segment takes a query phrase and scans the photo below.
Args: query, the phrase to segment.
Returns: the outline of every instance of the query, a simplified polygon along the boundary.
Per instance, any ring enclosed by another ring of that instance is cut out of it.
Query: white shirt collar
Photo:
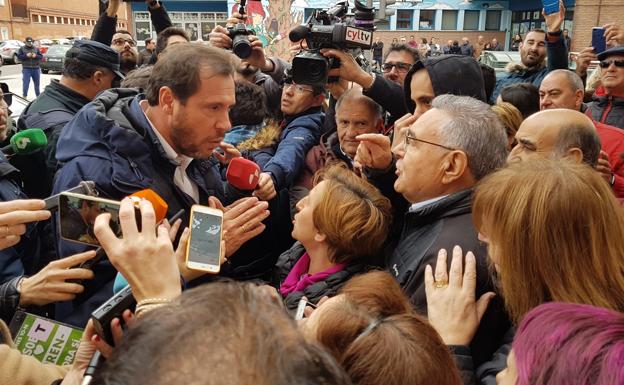
[[[436,202],[448,196],[448,194],[446,195],[430,199],[425,201],[413,203],[409,208],[409,212],[413,212],[423,207]]]

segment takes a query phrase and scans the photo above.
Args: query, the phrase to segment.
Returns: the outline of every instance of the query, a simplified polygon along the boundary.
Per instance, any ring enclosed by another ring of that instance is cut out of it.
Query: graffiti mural
[[[288,33],[293,27],[303,23],[305,8],[309,6],[308,1],[292,0],[247,0],[247,23],[249,28],[253,29],[262,42],[268,55],[289,58],[291,43],[288,39]],[[237,12],[239,6],[238,2],[228,1],[228,8],[231,12]]]

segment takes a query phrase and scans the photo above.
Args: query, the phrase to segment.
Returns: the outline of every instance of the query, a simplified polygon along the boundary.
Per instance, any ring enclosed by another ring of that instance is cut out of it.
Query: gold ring
[[[443,288],[448,286],[449,285],[448,281],[438,281],[434,282],[434,287],[437,288]]]
[[[9,235],[10,231],[9,230],[9,226],[7,225],[3,225],[4,234],[7,235]]]
[[[241,228],[245,234],[247,231],[246,225],[245,224],[241,226]]]

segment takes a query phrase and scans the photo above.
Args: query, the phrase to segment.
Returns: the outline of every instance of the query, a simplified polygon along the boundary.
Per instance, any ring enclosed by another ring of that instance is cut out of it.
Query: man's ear
[[[450,184],[462,178],[466,172],[470,172],[468,165],[468,158],[465,152],[458,150],[452,150],[443,160],[443,171],[442,184]]]
[[[323,93],[320,94],[314,97],[314,105],[317,106],[321,106],[323,103],[325,99],[325,94]]]
[[[578,110],[580,110],[580,106],[582,105],[584,98],[585,95],[584,90],[577,90],[575,93],[575,108]]]
[[[159,91],[159,105],[163,111],[168,114],[172,114],[173,110],[173,105],[175,98],[173,92],[170,87],[166,86],[162,86]]]
[[[575,163],[579,163],[579,164],[583,162],[583,153],[581,149],[579,148],[574,147],[567,150],[565,156],[563,157],[570,159],[572,159]]]

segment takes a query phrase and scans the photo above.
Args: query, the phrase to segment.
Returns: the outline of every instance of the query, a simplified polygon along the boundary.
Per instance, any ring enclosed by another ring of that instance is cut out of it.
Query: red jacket
[[[612,187],[615,195],[620,199],[624,199],[624,131],[616,127],[593,121],[601,141],[603,151],[607,152],[612,171],[615,176],[615,181]]]

